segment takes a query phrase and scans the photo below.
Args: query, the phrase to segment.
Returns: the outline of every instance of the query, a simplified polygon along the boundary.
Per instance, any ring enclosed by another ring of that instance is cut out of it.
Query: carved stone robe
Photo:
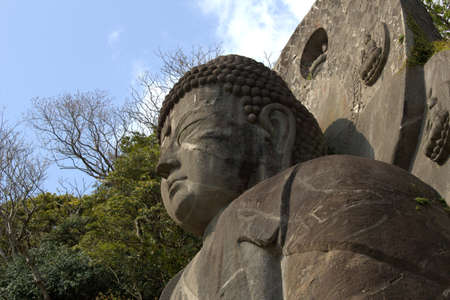
[[[169,282],[159,299],[203,299],[207,300],[220,299],[378,299],[450,299],[450,219],[441,202],[437,192],[414,176],[397,167],[372,160],[349,156],[327,156],[299,164],[260,183],[237,198],[213,220],[206,230],[203,247],[191,262]]]

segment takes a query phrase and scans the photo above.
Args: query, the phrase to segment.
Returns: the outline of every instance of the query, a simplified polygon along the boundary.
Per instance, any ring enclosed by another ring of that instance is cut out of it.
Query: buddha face
[[[195,89],[185,95],[174,107],[166,120],[161,132],[161,154],[157,169],[158,173],[162,176],[161,192],[164,204],[170,216],[183,228],[195,234],[201,235],[208,224],[216,214],[249,187],[253,171],[259,158],[258,148],[253,145],[261,145],[264,139],[264,132],[248,122],[239,98],[229,94],[223,93],[221,89],[207,86]]]

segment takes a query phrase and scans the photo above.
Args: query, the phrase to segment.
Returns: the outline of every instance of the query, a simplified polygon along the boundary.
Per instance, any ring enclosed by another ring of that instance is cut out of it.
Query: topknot
[[[305,161],[325,154],[325,147],[323,135],[314,117],[294,96],[282,78],[274,71],[268,68],[263,64],[247,57],[236,55],[227,55],[218,57],[206,63],[193,68],[182,76],[165,98],[160,113],[157,130],[158,140],[160,140],[160,134],[166,118],[176,103],[187,93],[193,89],[208,85],[217,85],[229,93],[240,97],[244,102],[244,110],[247,114],[249,122],[257,122],[257,116],[262,107],[271,103],[279,103],[291,109],[294,113],[297,123],[297,133],[293,157],[295,162]]]

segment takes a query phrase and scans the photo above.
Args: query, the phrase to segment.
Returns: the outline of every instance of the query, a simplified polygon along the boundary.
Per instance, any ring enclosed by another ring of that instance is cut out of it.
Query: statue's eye
[[[180,144],[188,137],[194,132],[198,129],[197,123],[201,121],[202,121],[202,119],[198,119],[194,121],[185,126],[178,132],[177,136],[177,140],[178,144]]]
[[[165,136],[170,136],[171,132],[171,128],[170,124],[167,128],[166,133],[165,131]]]

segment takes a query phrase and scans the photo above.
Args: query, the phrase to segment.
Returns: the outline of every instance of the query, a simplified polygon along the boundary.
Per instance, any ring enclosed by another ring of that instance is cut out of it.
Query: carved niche
[[[313,33],[306,44],[302,54],[300,65],[300,73],[304,79],[312,79],[319,73],[327,59],[328,45],[328,36],[326,32],[323,28],[319,28]]]

